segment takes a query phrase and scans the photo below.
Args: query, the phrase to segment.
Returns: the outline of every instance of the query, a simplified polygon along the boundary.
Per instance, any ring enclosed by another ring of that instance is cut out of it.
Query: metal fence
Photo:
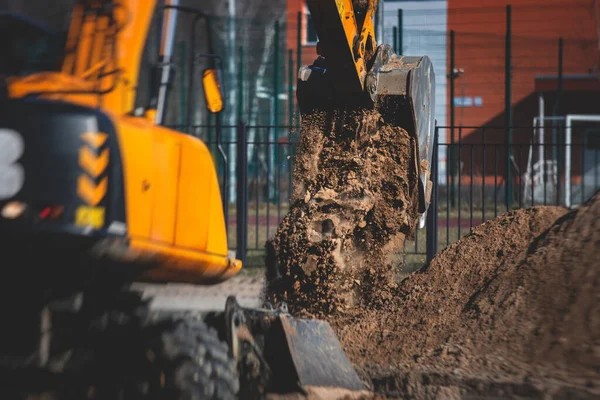
[[[432,160],[434,181],[433,197],[425,228],[418,231],[414,241],[406,242],[404,251],[398,258],[399,262],[418,268],[444,248],[469,233],[471,229],[512,209],[542,205],[553,205],[574,207],[590,198],[600,187],[600,131],[589,124],[579,124],[570,128],[572,140],[566,145],[564,134],[567,128],[562,120],[533,127],[515,127],[510,130],[519,141],[507,145],[503,138],[505,127],[436,127],[436,141]],[[220,138],[236,137],[236,140],[219,140],[216,126],[195,126],[192,134],[203,139],[212,151],[222,186],[229,244],[245,262],[246,266],[262,266],[265,242],[275,234],[279,224],[289,210],[295,153],[298,136],[296,128],[288,126],[247,126],[241,123],[236,126],[225,125],[221,129]],[[236,159],[237,168],[233,172],[229,168],[232,154]],[[453,129],[456,139],[455,143],[442,139],[450,136]],[[236,201],[227,201],[233,191]]]
[[[433,162],[436,167],[443,166],[444,172],[439,174],[433,192],[435,201],[432,207],[434,216],[428,220],[428,258],[465,235],[473,228],[510,210],[541,205],[551,205],[573,208],[589,199],[600,187],[600,130],[593,126],[594,119],[590,118],[589,124],[565,125],[565,121],[555,120],[549,127],[547,123],[529,127],[515,127],[510,130],[520,141],[508,143],[504,140],[505,127],[436,127],[439,137],[452,137],[450,131],[454,131],[457,141],[436,144]],[[442,151],[448,157],[444,160],[439,159],[438,154]]]
[[[236,250],[238,256],[248,265],[261,265],[265,242],[274,235],[279,224],[289,209],[291,193],[294,155],[298,136],[295,127],[285,126],[258,125],[250,126],[240,123],[236,126],[224,125],[219,128],[213,125],[194,126],[189,133],[202,139],[210,149],[214,159],[221,185],[221,192],[230,248]]]
[[[264,265],[263,259],[265,242],[274,235],[281,221],[289,209],[292,190],[292,182],[295,152],[298,139],[298,132],[296,126],[270,126],[266,125],[250,126],[241,123],[236,126],[226,125],[220,127],[204,125],[193,127],[191,134],[204,140],[213,155],[220,181],[230,249],[236,250],[237,254],[246,265],[255,266]],[[424,230],[416,238],[414,242],[407,243],[404,255],[417,256],[422,263],[426,254]],[[230,169],[234,159],[236,166],[234,170]],[[172,126],[178,130],[184,127]]]

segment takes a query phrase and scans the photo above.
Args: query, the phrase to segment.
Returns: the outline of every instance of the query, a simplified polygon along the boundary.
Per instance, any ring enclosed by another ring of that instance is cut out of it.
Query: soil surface
[[[537,207],[509,212],[474,229],[471,233],[439,254],[428,267],[411,275],[396,288],[383,288],[379,294],[385,300],[381,307],[358,308],[328,317],[349,357],[374,391],[406,398],[458,398],[470,396],[544,398],[598,398],[600,391],[600,267],[597,254],[600,249],[600,192],[574,212],[554,207]]]
[[[386,265],[386,255],[402,247],[405,236],[412,234],[417,220],[418,184],[414,141],[405,130],[385,124],[377,110],[350,110],[315,113],[303,115],[299,147],[296,154],[292,203],[273,240],[268,245],[267,267],[272,275],[280,275],[279,279],[269,278],[271,298],[275,301],[287,301],[292,312],[329,313],[357,307],[371,306],[372,300],[380,304],[380,296],[374,296],[372,291],[380,286],[380,282],[395,282],[394,271]]]

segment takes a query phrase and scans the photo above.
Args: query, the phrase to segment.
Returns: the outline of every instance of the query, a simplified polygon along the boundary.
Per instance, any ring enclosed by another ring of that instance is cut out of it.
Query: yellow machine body
[[[45,72],[7,78],[9,103],[18,111],[26,106],[28,98],[55,104],[67,104],[102,115],[112,127],[112,133],[90,126],[90,130],[64,136],[64,148],[47,155],[54,158],[57,152],[78,161],[67,171],[56,171],[57,174],[78,174],[62,190],[69,199],[60,201],[66,208],[65,219],[55,223],[54,229],[64,225],[67,230],[98,237],[100,242],[94,251],[126,263],[151,263],[145,275],[153,279],[202,283],[224,280],[236,274],[241,268],[241,262],[228,256],[226,228],[219,183],[211,153],[201,139],[155,124],[156,110],[147,109],[142,117],[133,115],[142,52],[156,5],[156,0],[131,0],[112,2],[87,0],[79,2],[74,8],[61,72]],[[0,118],[0,127],[24,136],[25,154],[35,146],[35,136],[46,132],[28,132],[1,119],[10,120],[8,115]],[[53,160],[44,161],[45,155],[37,156],[36,166],[22,159],[26,177],[38,173],[43,174],[44,164],[50,165]],[[23,189],[10,198],[0,199],[0,204],[31,201],[32,188],[26,196]],[[125,221],[109,221],[107,209],[123,207]],[[121,173],[123,196],[109,195],[118,191],[112,180]],[[106,2],[113,5],[105,12],[88,12],[90,8],[106,6]],[[37,229],[32,221],[25,229]],[[113,157],[119,157],[118,163],[114,164]],[[113,202],[124,202],[117,207]]]
[[[203,142],[197,138],[156,125],[144,118],[120,117],[117,125],[118,139],[123,161],[128,234],[131,250],[144,253],[141,257],[153,256],[162,259],[160,267],[150,272],[154,277],[167,280],[178,280],[175,276],[185,276],[184,280],[191,280],[199,282],[226,279],[232,276],[241,269],[241,261],[228,258],[227,238],[220,189],[211,153]]]

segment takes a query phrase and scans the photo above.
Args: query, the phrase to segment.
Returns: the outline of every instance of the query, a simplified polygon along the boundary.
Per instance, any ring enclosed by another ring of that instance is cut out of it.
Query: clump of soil
[[[597,255],[600,245],[600,193],[574,211],[553,207],[538,207],[513,211],[483,224],[438,255],[427,268],[412,275],[388,293],[385,306],[378,309],[359,308],[329,318],[347,354],[376,390],[408,397],[487,395],[542,397],[549,394],[556,397],[573,396],[593,397],[600,394],[600,266]]]
[[[405,236],[413,233],[418,214],[418,178],[416,164],[416,144],[405,130],[385,123],[377,110],[348,109],[326,112],[318,111],[303,116],[300,141],[296,156],[292,205],[272,241],[268,245],[268,267],[271,271],[270,293],[273,301],[287,301],[292,312],[328,313],[358,306],[367,306],[382,299],[372,292],[382,286],[395,285],[394,271],[384,262],[388,253],[402,247]]]

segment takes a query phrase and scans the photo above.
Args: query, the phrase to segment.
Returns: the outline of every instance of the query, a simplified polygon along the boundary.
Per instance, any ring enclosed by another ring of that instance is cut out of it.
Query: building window
[[[305,4],[304,9],[305,20],[304,39],[304,45],[316,45],[318,40],[317,33],[312,20],[310,13],[308,9]]]

